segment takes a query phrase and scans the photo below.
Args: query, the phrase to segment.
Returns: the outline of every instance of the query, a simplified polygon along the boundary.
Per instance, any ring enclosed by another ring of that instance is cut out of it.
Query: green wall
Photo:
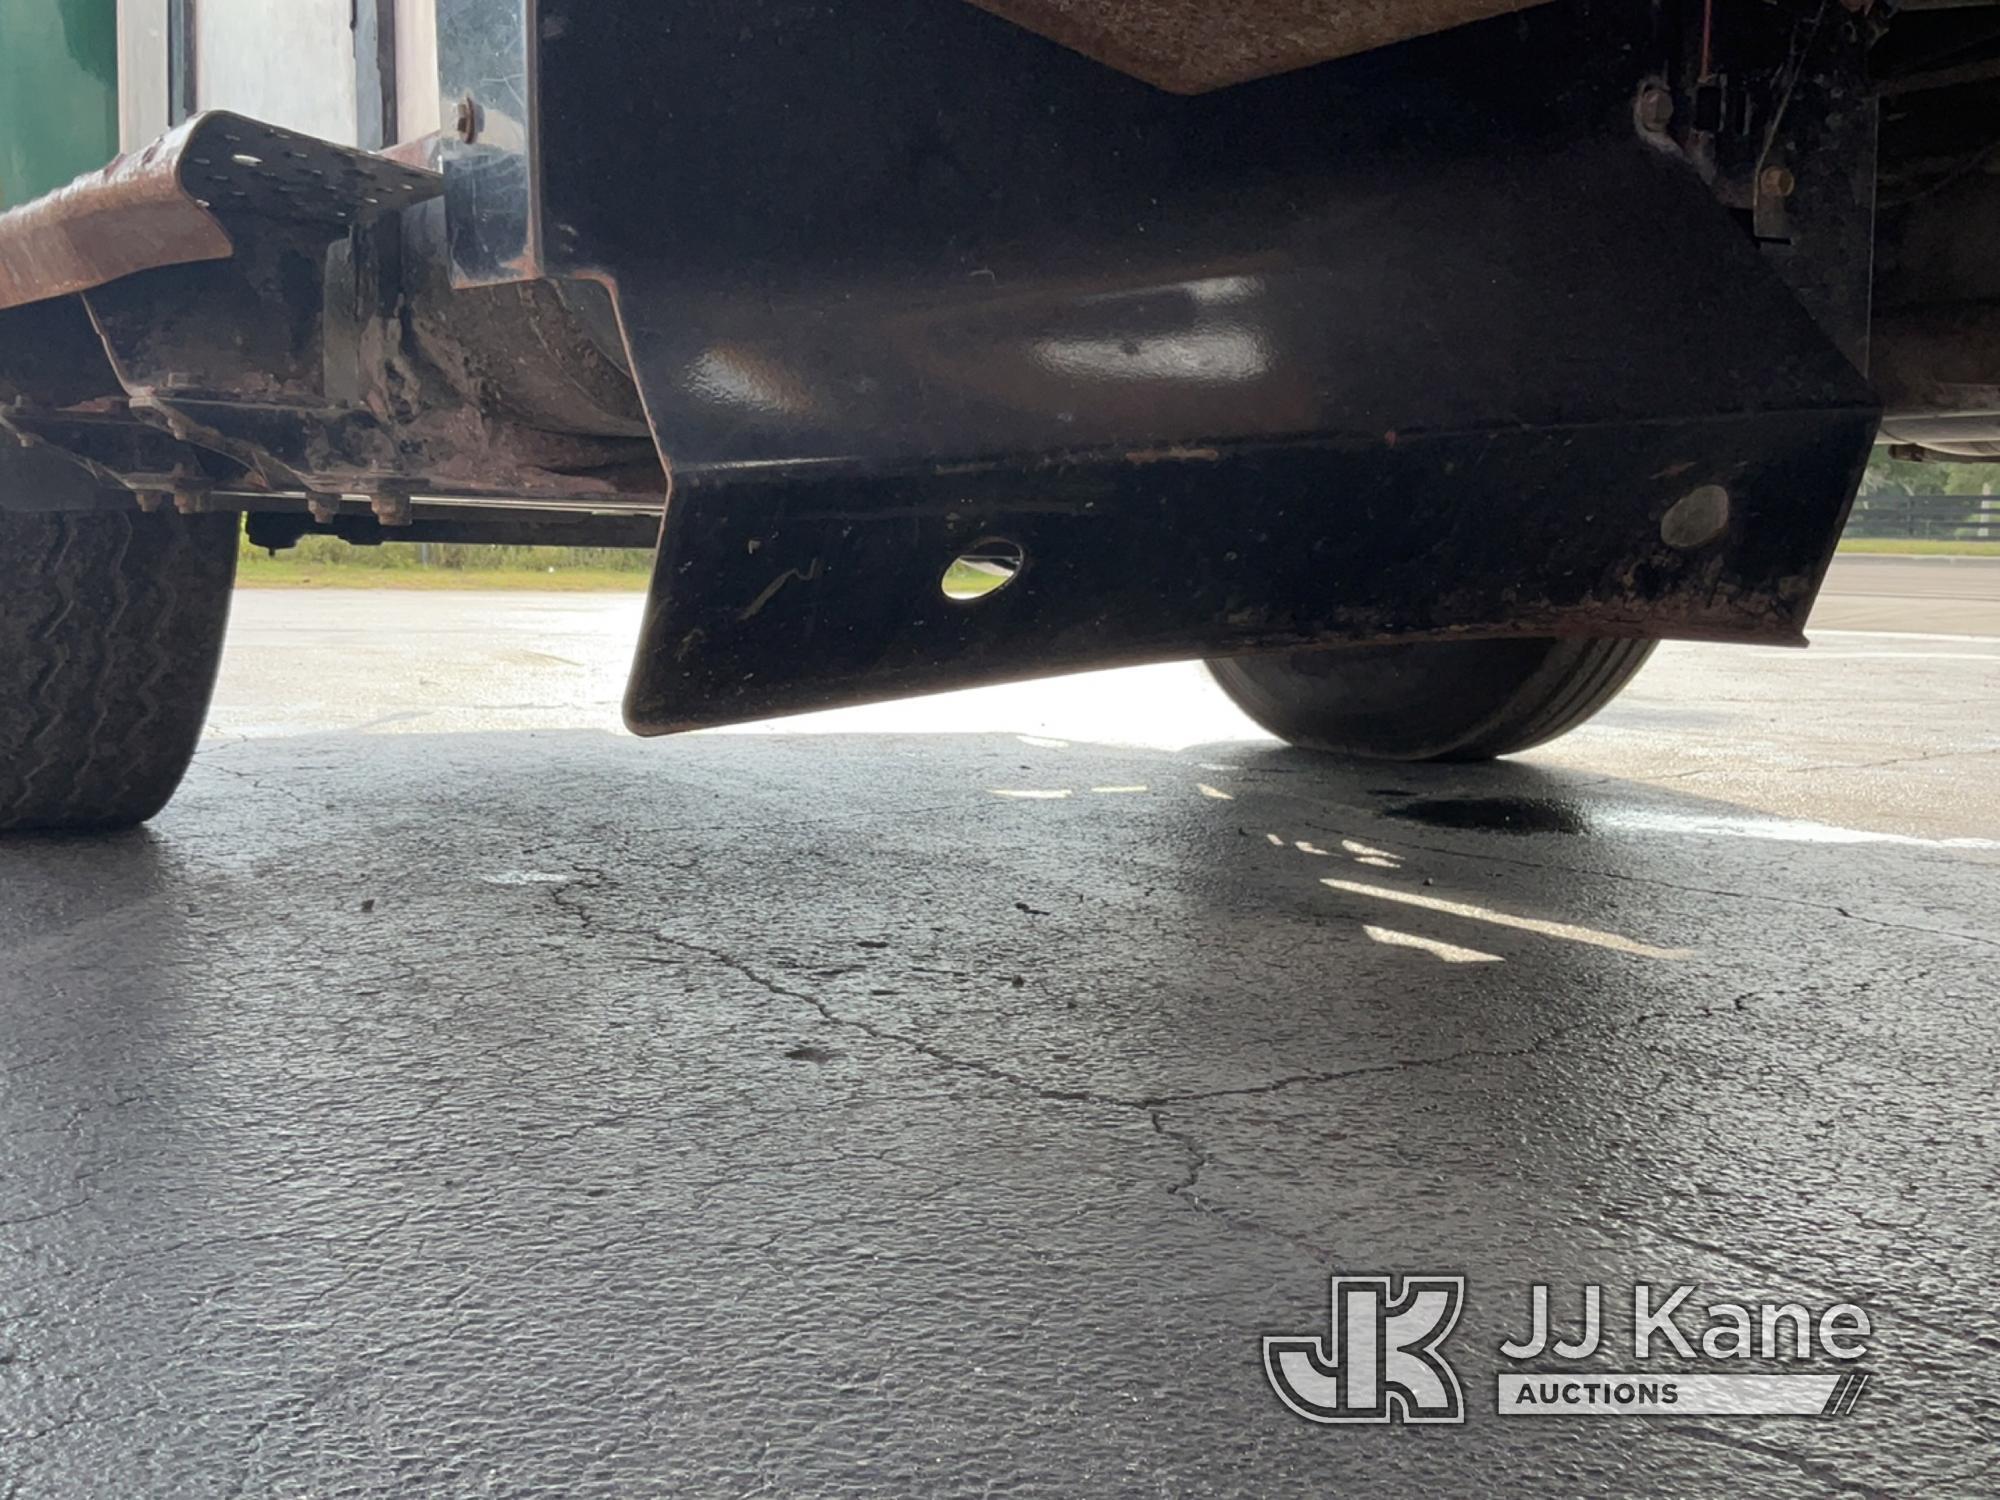
[[[0,207],[14,206],[105,164],[117,152],[116,0],[0,0]]]

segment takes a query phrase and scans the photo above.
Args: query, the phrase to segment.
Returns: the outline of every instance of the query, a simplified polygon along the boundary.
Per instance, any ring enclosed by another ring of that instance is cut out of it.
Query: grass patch
[[[1843,554],[1874,554],[1878,555],[2000,557],[2000,541],[1891,538],[1854,538],[1840,541],[1837,551]]]
[[[284,553],[274,560],[261,555],[239,559],[237,586],[242,588],[464,590],[598,592],[636,592],[645,590],[650,575],[645,571],[583,567],[417,567],[373,568],[289,560]]]
[[[272,554],[243,540],[239,549],[238,586],[256,588],[323,588],[451,590],[641,591],[650,580],[652,552],[641,549],[394,543],[362,548],[325,535],[309,535],[293,547]]]

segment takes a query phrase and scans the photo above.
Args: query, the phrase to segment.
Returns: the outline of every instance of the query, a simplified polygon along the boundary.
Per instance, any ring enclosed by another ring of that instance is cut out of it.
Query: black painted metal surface
[[[1671,634],[1795,640],[1873,431],[1864,385],[1678,153],[1633,130],[1632,91],[1671,55],[1647,24],[1571,6],[1196,100],[1165,96],[960,5],[602,5],[569,0],[451,0],[445,12],[447,90],[476,98],[482,134],[445,166],[456,264],[466,280],[582,273],[612,282],[642,394],[675,486],[627,717],[642,733],[1076,666],[1314,642],[1462,633]],[[1005,590],[972,604],[944,598],[938,579],[959,550],[997,536],[1024,548],[1028,566]],[[1733,514],[1722,536],[1685,552],[1661,543],[1660,516],[1702,483],[1728,489]]]
[[[1796,643],[1844,495],[1858,479],[1869,423],[1857,415],[1830,412],[1717,425],[1692,469],[1688,433],[1676,424],[1428,435],[1372,447],[1285,445],[1176,461],[1063,465],[1024,475],[1007,468],[922,480],[867,479],[682,494],[670,512],[626,715],[635,730],[660,732],[974,682],[1107,665],[1310,643],[1497,634],[1671,635]],[[1692,554],[1660,541],[1660,517],[1694,479],[1728,475],[1735,509],[1726,541]],[[1017,579],[981,600],[949,600],[939,583],[953,557],[996,535],[1019,544],[1028,559]],[[1575,498],[1553,503],[1546,488],[1557,475]]]

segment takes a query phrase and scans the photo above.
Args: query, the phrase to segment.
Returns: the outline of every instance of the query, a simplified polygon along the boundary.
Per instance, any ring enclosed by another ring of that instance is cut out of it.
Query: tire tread
[[[143,821],[162,807],[185,771],[199,736],[220,655],[237,550],[235,517],[132,512],[0,512],[0,637],[20,644],[0,660],[0,831],[57,828],[117,828]]]

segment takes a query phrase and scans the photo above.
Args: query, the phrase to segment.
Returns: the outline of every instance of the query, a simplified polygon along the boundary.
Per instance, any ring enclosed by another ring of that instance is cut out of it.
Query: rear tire
[[[1240,708],[1266,730],[1299,747],[1374,759],[1465,761],[1487,759],[1538,745],[1575,728],[1605,706],[1646,662],[1656,643],[1646,639],[1511,639],[1304,650],[1207,662],[1216,681]]]
[[[132,511],[0,514],[0,832],[40,829],[109,830],[132,826],[158,813],[177,787],[198,742],[219,662],[236,563],[238,522],[235,516]]]

